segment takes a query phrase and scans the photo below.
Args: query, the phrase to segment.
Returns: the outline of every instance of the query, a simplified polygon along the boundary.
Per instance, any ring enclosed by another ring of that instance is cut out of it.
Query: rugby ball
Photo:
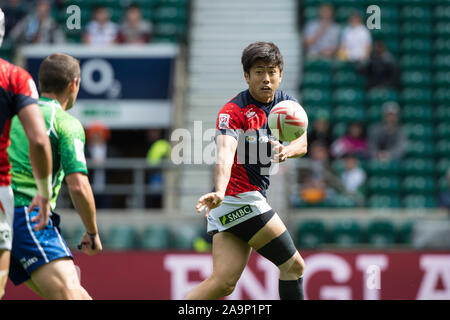
[[[268,125],[273,135],[279,140],[289,142],[299,138],[307,130],[308,124],[308,118],[306,113],[302,106],[296,102],[291,100],[285,100],[280,102],[273,107],[268,117]]]

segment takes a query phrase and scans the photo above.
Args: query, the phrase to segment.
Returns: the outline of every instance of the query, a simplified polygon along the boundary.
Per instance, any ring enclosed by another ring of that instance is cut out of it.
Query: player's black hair
[[[269,63],[279,67],[279,68],[282,73],[284,64],[283,57],[278,47],[274,43],[270,42],[254,42],[245,48],[242,54],[241,61],[243,66],[244,72],[249,73],[251,68],[257,60],[261,60],[265,63]]]
[[[80,79],[80,65],[79,60],[69,55],[61,53],[56,53],[49,56],[41,63],[38,76],[39,84],[41,92],[58,94],[63,92],[73,79]]]

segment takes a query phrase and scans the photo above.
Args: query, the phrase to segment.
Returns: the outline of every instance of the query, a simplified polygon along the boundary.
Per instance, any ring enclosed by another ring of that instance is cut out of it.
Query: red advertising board
[[[376,252],[348,251],[321,252],[317,251],[301,251],[305,260],[304,291],[307,299],[344,300],[366,300],[379,299],[383,300],[450,299],[450,252],[428,252],[406,251],[399,252],[383,251]],[[211,254],[176,252],[125,251],[127,252],[105,252],[97,256],[91,257],[79,253],[75,253],[75,264],[80,268],[81,282],[94,299],[122,299],[157,300],[182,299],[188,291],[211,273],[212,267]],[[252,254],[251,258],[235,290],[227,299],[246,300],[278,300],[278,269],[267,260],[256,254]],[[6,290],[5,299],[38,299],[24,284],[16,287],[9,281]]]

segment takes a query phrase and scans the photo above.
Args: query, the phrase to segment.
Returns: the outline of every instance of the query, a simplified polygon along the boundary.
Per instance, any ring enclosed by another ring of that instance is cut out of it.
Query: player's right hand
[[[32,200],[32,201],[29,206],[29,212],[31,212],[37,208],[39,208],[38,213],[38,214],[30,220],[34,222],[38,221],[34,227],[34,231],[39,231],[43,229],[47,226],[49,218],[50,212],[50,199],[44,198],[37,194]]]
[[[198,201],[196,206],[196,210],[200,213],[204,210],[207,209],[205,216],[208,216],[211,209],[217,208],[221,205],[224,198],[224,193],[213,192],[212,193],[208,193],[200,197]]]
[[[98,233],[94,234],[90,234],[86,232],[85,232],[78,247],[82,252],[86,254],[91,256],[101,252],[102,250],[102,244]]]

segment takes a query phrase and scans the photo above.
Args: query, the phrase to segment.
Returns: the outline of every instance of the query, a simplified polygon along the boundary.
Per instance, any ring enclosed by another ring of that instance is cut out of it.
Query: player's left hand
[[[276,141],[270,140],[269,142],[271,143],[273,147],[274,155],[273,159],[271,159],[271,162],[283,162],[288,158],[287,153],[287,147],[283,145],[278,141]]]
[[[102,246],[100,238],[98,233],[94,234],[90,234],[86,232],[85,232],[78,247],[82,252],[86,254],[91,256],[101,252],[102,250]]]

